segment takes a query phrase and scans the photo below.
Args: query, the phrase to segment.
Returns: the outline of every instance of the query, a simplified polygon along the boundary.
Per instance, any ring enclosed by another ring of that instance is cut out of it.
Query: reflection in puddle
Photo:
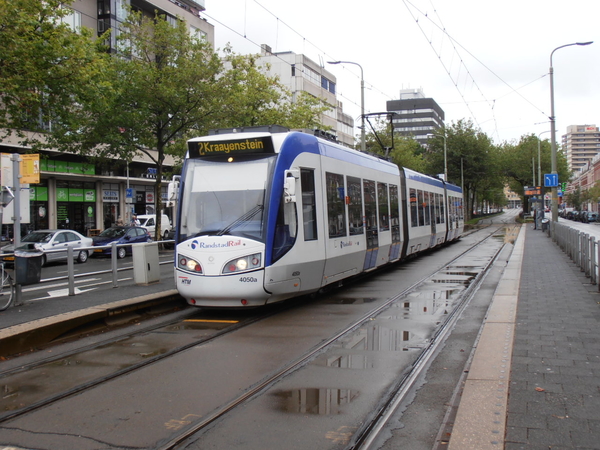
[[[355,354],[350,355],[328,355],[324,358],[316,360],[316,365],[324,364],[328,367],[350,369],[370,369],[375,367],[373,359],[365,355]]]
[[[281,401],[281,409],[286,412],[307,414],[324,415],[334,415],[341,414],[344,406],[350,403],[357,398],[359,392],[354,390],[346,389],[329,389],[305,388],[296,390],[279,392],[275,394]]]
[[[350,336],[341,339],[335,347],[351,350],[372,351],[408,351],[421,348],[426,344],[426,340],[420,335],[410,330],[404,330],[392,329],[377,325],[371,325],[359,329]]]
[[[330,304],[365,304],[374,302],[381,299],[377,298],[346,298],[332,297],[328,299],[323,303]]]

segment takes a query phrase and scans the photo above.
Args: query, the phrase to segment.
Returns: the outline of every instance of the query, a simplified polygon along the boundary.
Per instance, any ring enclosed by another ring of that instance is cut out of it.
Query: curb
[[[67,333],[92,322],[101,321],[121,315],[182,300],[177,289],[165,291],[133,298],[99,305],[44,318],[5,328],[0,330],[0,359],[23,352],[31,350],[40,345],[49,343]]]

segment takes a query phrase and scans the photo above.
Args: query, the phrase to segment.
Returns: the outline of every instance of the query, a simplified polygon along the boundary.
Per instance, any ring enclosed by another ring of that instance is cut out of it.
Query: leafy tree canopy
[[[410,137],[395,135],[392,137],[391,126],[386,119],[376,119],[370,132],[366,133],[366,148],[369,152],[386,157],[399,166],[409,168],[416,171],[424,172],[426,167],[426,163],[423,157],[423,149],[417,141]]]
[[[96,84],[97,77],[102,74],[108,56],[98,51],[101,44],[92,42],[90,29],[73,30],[64,20],[70,13],[69,2],[54,0],[0,0],[0,127],[3,131],[3,139],[13,132],[20,136],[22,144],[44,145],[44,137],[25,132],[25,130],[35,132],[46,131],[49,123],[67,114],[73,105],[73,92],[80,92]]]

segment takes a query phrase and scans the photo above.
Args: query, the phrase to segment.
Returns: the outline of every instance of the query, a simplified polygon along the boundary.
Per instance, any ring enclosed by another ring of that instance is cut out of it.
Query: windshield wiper
[[[244,214],[216,233],[215,235],[220,236],[228,233],[235,227],[241,223],[245,222],[251,219],[263,209],[263,205],[259,204]]]

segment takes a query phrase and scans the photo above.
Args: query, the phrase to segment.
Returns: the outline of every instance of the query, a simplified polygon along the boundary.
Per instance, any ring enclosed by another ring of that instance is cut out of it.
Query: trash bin
[[[15,250],[15,283],[21,285],[27,285],[40,283],[41,277],[41,270],[43,253],[34,249],[29,249],[25,250]]]
[[[549,219],[544,218],[541,222],[542,224],[542,231],[547,231],[549,226]]]

